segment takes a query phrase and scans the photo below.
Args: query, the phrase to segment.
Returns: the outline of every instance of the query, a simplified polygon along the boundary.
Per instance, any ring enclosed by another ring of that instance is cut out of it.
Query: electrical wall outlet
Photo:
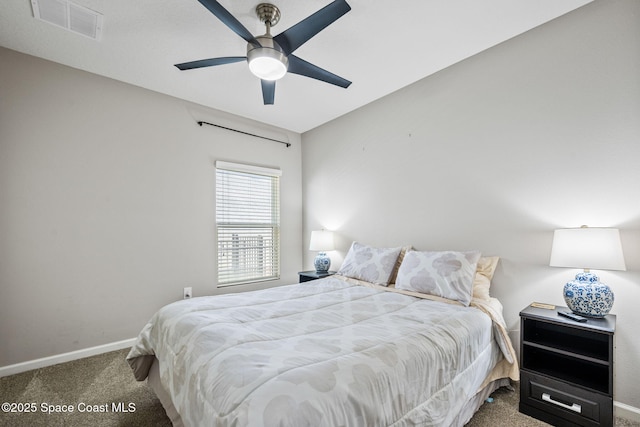
[[[192,296],[192,287],[184,287],[183,290],[183,299],[190,299]]]

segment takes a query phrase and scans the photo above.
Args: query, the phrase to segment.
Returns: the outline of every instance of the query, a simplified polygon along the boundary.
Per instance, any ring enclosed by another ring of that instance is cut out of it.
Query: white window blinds
[[[218,285],[223,286],[279,278],[280,228],[279,214],[280,210],[279,184],[280,170],[216,161],[216,218],[218,265]]]

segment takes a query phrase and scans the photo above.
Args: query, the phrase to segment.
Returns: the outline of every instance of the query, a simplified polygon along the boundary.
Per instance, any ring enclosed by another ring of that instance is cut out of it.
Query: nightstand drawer
[[[554,380],[547,377],[524,371],[521,374],[521,402],[520,411],[557,426],[612,426],[612,398],[604,395],[573,386],[564,382]],[[590,375],[586,371],[584,375]]]

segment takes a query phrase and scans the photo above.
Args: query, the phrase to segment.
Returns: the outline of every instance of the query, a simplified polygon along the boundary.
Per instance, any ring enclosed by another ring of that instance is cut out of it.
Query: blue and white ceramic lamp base
[[[574,313],[586,317],[601,318],[607,315],[610,311],[614,302],[614,295],[611,289],[603,283],[600,283],[597,275],[589,272],[583,272],[576,274],[575,279],[565,284],[563,292],[564,298],[567,305]]]
[[[326,252],[319,252],[317,256],[316,256],[314,260],[314,264],[316,271],[316,273],[321,274],[327,274],[331,264],[331,260],[329,256],[326,255]]]

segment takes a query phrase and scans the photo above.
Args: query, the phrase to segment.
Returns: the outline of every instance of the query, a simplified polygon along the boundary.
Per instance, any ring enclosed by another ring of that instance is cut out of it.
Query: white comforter
[[[335,277],[255,292],[196,298],[171,304],[161,309],[143,329],[127,358],[133,366],[136,358],[154,354],[158,358],[161,378],[186,426],[449,426],[460,410],[476,392],[501,354],[494,338],[491,318],[478,309],[447,304],[356,285]],[[144,379],[146,372],[136,372],[137,379]]]

